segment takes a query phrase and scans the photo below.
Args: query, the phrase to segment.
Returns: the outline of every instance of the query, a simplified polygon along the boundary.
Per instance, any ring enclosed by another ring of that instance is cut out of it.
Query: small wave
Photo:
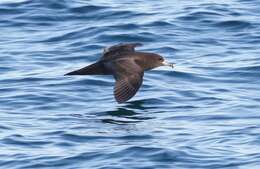
[[[178,51],[178,49],[173,47],[167,46],[165,46],[160,48],[157,50],[162,51],[166,53],[172,54]]]
[[[34,42],[57,42],[66,40],[70,40],[71,41],[79,38],[83,36],[88,32],[86,30],[85,32],[83,27],[82,29],[79,29],[67,31],[60,31],[60,33],[56,35],[52,35],[48,36],[44,39],[36,41]]]
[[[234,69],[238,71],[240,70],[243,71],[255,71],[260,72],[260,65],[255,65],[257,66],[249,66],[236,68]]]
[[[137,35],[129,34],[105,34],[101,35],[95,38],[100,42],[108,42],[112,39],[115,39],[113,40],[120,43],[121,42],[151,42],[155,40],[153,37],[149,37],[138,34]]]
[[[250,22],[244,21],[234,20],[230,20],[228,21],[222,21],[215,24],[215,26],[222,28],[233,29],[241,29],[248,28],[252,27],[252,24]]]
[[[23,146],[28,147],[28,146],[31,147],[41,146],[52,143],[48,141],[39,140],[41,141],[33,140],[32,139],[30,140],[27,139],[21,135],[12,135],[7,137],[6,137],[0,141],[2,141],[2,143],[6,144]]]
[[[0,3],[1,4],[16,4],[23,3],[31,1],[32,0],[1,0]]]
[[[86,13],[95,12],[95,13],[100,11],[100,10],[104,10],[108,8],[109,7],[104,6],[90,5],[86,5],[88,6],[73,7],[69,8],[69,10],[70,12],[79,14]],[[103,12],[105,11],[101,11]]]
[[[183,16],[178,17],[177,19],[182,20],[188,21],[199,20],[205,20],[205,19],[209,20],[209,18],[214,18],[212,17],[216,18],[224,16],[223,15],[219,13],[211,11],[196,11],[198,12],[194,12],[187,14],[186,14]]]
[[[143,25],[146,26],[157,26],[161,27],[168,26],[174,26],[174,24],[170,22],[166,21],[155,21],[151,22]]]
[[[140,28],[140,26],[136,24],[132,23],[125,23],[127,24],[123,24],[117,25],[107,26],[108,29],[112,29],[123,30],[127,29],[125,30],[130,29],[131,29],[131,30]]]

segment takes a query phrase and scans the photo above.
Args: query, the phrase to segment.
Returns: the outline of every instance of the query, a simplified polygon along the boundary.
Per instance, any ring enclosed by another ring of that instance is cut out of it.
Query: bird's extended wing
[[[139,46],[143,46],[142,45],[141,43],[120,43],[122,44],[115,45],[104,49],[102,58],[100,59],[102,60],[113,59],[115,57],[119,57],[117,56],[122,55],[128,53],[135,52],[135,47]]]
[[[114,76],[116,80],[115,86],[114,89],[114,94],[115,98],[118,103],[122,103],[128,100],[134,96],[142,84],[143,79],[143,75],[144,73],[142,68],[137,64],[135,62],[133,59],[121,59],[114,62]]]

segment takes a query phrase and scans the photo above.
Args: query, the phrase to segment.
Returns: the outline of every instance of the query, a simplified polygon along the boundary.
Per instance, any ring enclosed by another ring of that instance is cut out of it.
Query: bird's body
[[[163,63],[164,59],[160,55],[152,53],[142,52],[138,52],[133,48],[142,44],[136,43],[130,43],[128,44],[121,44],[110,47],[104,49],[103,56],[95,63],[75,71],[65,74],[68,75],[113,75],[116,80],[114,91],[114,96],[118,103],[122,103],[128,100],[134,96],[142,84],[143,79],[144,71],[152,69],[160,66],[167,65],[173,67],[173,64]]]

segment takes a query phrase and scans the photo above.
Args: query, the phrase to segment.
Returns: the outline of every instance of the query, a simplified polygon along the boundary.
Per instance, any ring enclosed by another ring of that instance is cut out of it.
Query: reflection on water
[[[149,111],[146,111],[144,106],[143,108],[143,101],[141,100],[137,101],[131,101],[121,106],[118,106],[118,108],[116,110],[104,112],[105,116],[109,116],[101,120],[106,123],[125,124],[142,122],[146,120],[152,119],[153,118],[146,115],[149,114]]]

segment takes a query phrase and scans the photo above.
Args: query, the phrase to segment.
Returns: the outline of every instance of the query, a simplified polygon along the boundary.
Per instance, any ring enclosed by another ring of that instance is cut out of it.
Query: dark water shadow
[[[143,106],[144,102],[145,101],[140,100],[138,101],[127,102],[126,104],[120,105],[114,110],[104,112],[104,113],[106,117],[103,120],[102,118],[102,122],[106,123],[119,124],[127,124],[138,123],[142,122],[146,120],[152,119],[152,118],[149,114],[148,110]]]

